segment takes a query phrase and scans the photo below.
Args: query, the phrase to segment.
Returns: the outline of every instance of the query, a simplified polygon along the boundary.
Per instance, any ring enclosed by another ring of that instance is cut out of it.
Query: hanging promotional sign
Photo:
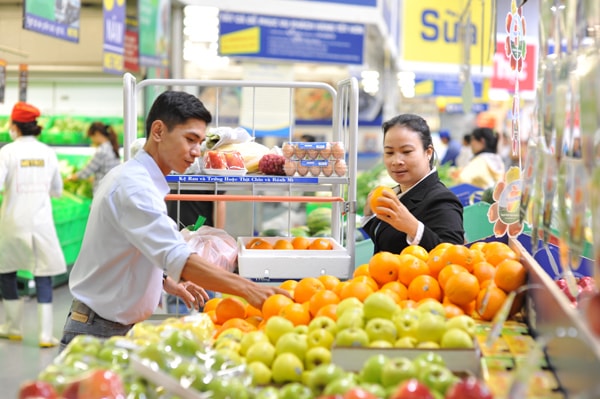
[[[219,55],[224,56],[234,56],[314,62],[350,64],[362,65],[364,40],[366,28],[363,24],[359,24],[317,20],[301,19],[254,14],[227,12],[220,12],[219,17],[220,22]]]
[[[126,26],[124,42],[124,66],[125,70],[133,72],[139,72],[139,41],[138,22],[136,17],[126,16]]]
[[[0,59],[0,104],[4,103],[5,94],[6,82],[6,67],[7,63],[5,59]]]
[[[28,77],[28,66],[25,64],[20,64],[19,67],[19,101],[24,102],[28,101],[27,100]]]
[[[492,16],[492,9],[487,2],[466,2],[462,0],[448,0],[441,2],[437,0],[421,0],[417,2],[411,1],[402,1],[401,59],[407,68],[411,66],[423,66],[423,64],[437,64],[431,66],[438,68],[443,64],[459,65],[463,63],[464,45],[464,36],[461,26],[465,26],[469,31],[470,55],[471,65],[491,68],[492,62],[491,57],[487,57],[490,40],[490,23]],[[464,8],[466,3],[470,5],[468,9]],[[467,12],[470,18],[466,18]]]
[[[140,66],[163,68],[169,67],[169,55],[170,43],[169,39],[171,30],[170,26],[171,0],[138,0],[139,46],[139,62]]]
[[[80,11],[81,5],[80,0],[58,0],[54,1],[42,0],[25,0],[23,7],[23,28],[29,30],[49,36],[72,42],[79,42],[80,18]]]
[[[498,89],[513,92],[515,88],[515,80],[518,76],[519,82],[519,89],[522,93],[527,92],[534,93],[537,76],[537,44],[533,43],[527,43],[526,57],[524,58],[522,69],[518,75],[514,71],[511,67],[511,60],[506,56],[505,41],[505,37],[498,37],[495,55],[494,56],[493,72],[490,81],[490,89]]]
[[[124,51],[125,29],[125,0],[103,0],[103,25],[104,29],[103,42],[103,68],[104,72],[116,74],[121,74],[124,70]]]

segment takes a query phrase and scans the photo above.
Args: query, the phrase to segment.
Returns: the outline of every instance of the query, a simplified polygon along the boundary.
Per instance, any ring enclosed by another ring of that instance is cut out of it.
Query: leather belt
[[[126,325],[116,322],[109,320],[103,318],[95,312],[88,306],[82,302],[77,299],[73,299],[71,310],[71,314],[70,318],[75,321],[83,323],[91,324],[96,318],[113,324],[117,326],[124,326],[122,327],[133,326],[131,325]]]

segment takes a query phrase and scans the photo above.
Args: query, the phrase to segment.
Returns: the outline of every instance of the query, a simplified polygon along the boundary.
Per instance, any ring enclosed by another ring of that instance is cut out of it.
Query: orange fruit
[[[258,328],[258,327],[263,320],[264,319],[260,316],[252,315],[254,316],[249,316],[245,318],[245,322],[246,321],[254,326]]]
[[[336,277],[331,275],[320,275],[318,278],[323,284],[326,290],[333,290],[340,282],[339,278]]]
[[[478,250],[482,251],[486,244],[486,242],[480,241],[478,242],[472,243],[469,247],[469,249],[474,250]]]
[[[357,276],[350,280],[351,281],[355,281],[364,282],[368,284],[373,290],[374,291],[378,291],[379,287],[378,283],[371,277],[367,276]]]
[[[215,309],[216,318],[218,324],[223,325],[227,320],[235,318],[244,319],[246,316],[246,304],[239,299],[232,297],[225,297],[218,303]]]
[[[466,314],[473,317],[473,315],[475,315],[479,316],[477,312],[476,311],[476,300],[474,300],[469,303],[463,306],[461,306],[461,308],[465,314]]]
[[[460,306],[464,306],[475,300],[480,290],[479,281],[474,275],[466,272],[460,272],[449,277],[445,285],[444,292],[447,298],[453,303]]]
[[[203,312],[208,316],[213,323],[213,324],[217,325],[216,313],[214,309],[206,311]]]
[[[469,263],[471,256],[471,250],[463,245],[457,244],[453,244],[445,250],[442,256],[446,264],[456,264],[464,266],[468,269],[467,263]]]
[[[317,291],[326,289],[324,285],[318,278],[312,277],[305,277],[299,281],[294,291],[294,301],[298,303],[304,303],[310,300],[310,299]]]
[[[309,305],[309,312],[314,318],[318,312],[323,306],[331,304],[336,304],[340,302],[339,298],[334,292],[330,290],[325,289],[317,291],[308,301]]]
[[[204,305],[203,310],[205,313],[215,309],[217,305],[222,299],[221,297],[216,297],[209,299]]]
[[[253,316],[258,316],[262,318],[262,311],[247,303],[245,308],[246,310],[246,319]]]
[[[407,300],[402,300],[400,303],[400,307],[403,309],[415,309],[417,306],[417,302],[413,300],[409,299],[405,299]]]
[[[442,290],[445,290],[445,286],[448,279],[453,275],[462,272],[468,273],[468,271],[464,266],[453,264],[451,264],[444,267],[440,272],[437,279],[439,283]]]
[[[273,247],[273,249],[282,250],[291,250],[295,249],[293,245],[289,240],[283,239],[278,239],[275,243]]]
[[[377,186],[377,187],[373,189],[370,196],[369,203],[370,208],[373,212],[374,213],[378,213],[374,210],[379,206],[379,198],[383,197],[383,192],[388,191],[392,196],[396,196],[396,194],[392,188],[384,186]]]
[[[324,238],[315,238],[309,245],[307,249],[312,250],[329,250],[333,249],[333,245],[330,239]]]
[[[355,277],[361,275],[365,275],[370,276],[369,268],[369,264],[367,263],[357,266],[353,273],[353,277]]]
[[[493,279],[496,272],[496,268],[492,265],[485,261],[474,264],[472,273],[476,276],[480,284],[487,280]]]
[[[273,316],[278,315],[281,309],[287,305],[295,302],[290,298],[282,294],[275,294],[268,297],[264,302],[262,306],[262,314],[264,319],[267,319]]]
[[[445,303],[444,306],[445,313],[445,317],[448,319],[459,315],[465,314],[465,313],[462,308],[452,303]]]
[[[442,300],[442,292],[439,284],[437,280],[431,276],[427,275],[419,275],[413,279],[408,288],[408,298],[417,302],[418,302],[426,298],[434,299],[440,301]]]
[[[337,304],[329,304],[325,305],[319,309],[314,317],[325,316],[330,318],[335,321],[337,320],[337,316],[336,312],[337,308]]]
[[[430,251],[441,250],[446,249],[455,244],[452,244],[447,242],[443,242],[439,244]]]
[[[380,286],[388,282],[397,280],[399,270],[400,262],[397,255],[386,251],[382,251],[373,255],[370,259],[368,264],[369,266],[369,271],[370,275]]]
[[[492,284],[485,289],[480,291],[476,300],[475,310],[480,315],[482,319],[488,321],[492,320],[497,312],[501,307],[506,299],[507,295],[503,290]]]
[[[445,248],[438,248],[440,249],[435,249],[430,252],[428,257],[427,264],[429,268],[429,274],[435,278],[437,278],[440,271],[443,267],[447,266],[446,262],[443,256],[444,251],[445,253]]]
[[[506,259],[518,260],[517,254],[506,244],[501,242],[495,241],[485,243],[487,244],[481,249],[485,256],[485,260],[491,264],[496,266],[501,262]]]
[[[256,326],[253,325],[247,321],[243,319],[239,318],[233,318],[228,320],[224,323],[221,326],[216,332],[215,339],[224,331],[230,328],[236,328],[244,332],[248,332],[256,330]]]
[[[349,281],[341,281],[333,290],[336,295],[341,298],[341,291],[345,285],[349,284]]]
[[[377,291],[383,293],[387,295],[393,299],[395,303],[400,304],[400,302],[404,299],[401,299],[399,295],[395,292],[389,289],[383,289],[383,288]]]
[[[398,280],[407,287],[408,287],[414,278],[420,275],[424,275],[429,274],[429,268],[426,262],[413,255],[409,254],[404,254],[402,255],[396,255],[400,263],[398,267]]]
[[[355,297],[362,302],[371,294],[375,291],[373,289],[369,284],[365,282],[359,281],[350,281],[342,287],[339,296],[340,300],[350,297]]]
[[[517,289],[526,282],[526,269],[519,261],[511,259],[506,259],[497,264],[494,279],[495,284],[504,291],[509,292]]]
[[[306,325],[310,322],[311,318],[309,311],[303,304],[297,303],[292,303],[283,307],[280,311],[279,315],[287,319],[292,322],[295,326],[302,325]]]
[[[273,245],[266,240],[261,238],[256,238],[247,244],[246,247],[248,249],[261,249],[266,250],[273,249]]]
[[[381,287],[381,290],[387,289],[392,291],[396,293],[400,298],[400,300],[404,300],[408,298],[408,288],[404,285],[398,281],[393,281],[385,284]]]
[[[291,243],[294,249],[301,250],[303,250],[308,249],[311,240],[305,237],[297,236],[298,237],[294,237],[291,241]]]
[[[399,253],[402,254],[410,254],[415,256],[426,262],[428,261],[429,255],[429,254],[425,248],[418,245],[410,245],[406,247]]]
[[[287,292],[293,293],[298,283],[298,281],[296,280],[286,280],[282,282],[279,287],[283,289],[289,291]]]

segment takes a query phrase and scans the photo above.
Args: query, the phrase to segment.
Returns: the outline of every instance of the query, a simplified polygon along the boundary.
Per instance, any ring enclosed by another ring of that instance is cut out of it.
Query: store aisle
[[[58,351],[57,347],[44,349],[38,348],[37,309],[37,303],[35,297],[26,297],[25,301],[23,322],[24,334],[24,339],[21,343],[0,339],[0,398],[16,399],[19,387],[22,382],[29,379],[34,379],[42,369],[52,362]],[[60,338],[67,313],[72,301],[72,297],[67,285],[54,288],[54,331],[55,337]],[[0,320],[4,321],[4,310],[0,305]]]

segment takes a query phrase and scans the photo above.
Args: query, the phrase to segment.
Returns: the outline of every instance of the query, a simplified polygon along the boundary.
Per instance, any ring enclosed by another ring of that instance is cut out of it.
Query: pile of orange
[[[277,239],[273,244],[267,239],[260,237],[255,237],[245,244],[245,249],[276,250],[332,250],[334,246],[330,238],[319,237],[315,238],[299,237],[295,237],[290,239],[284,238]]]
[[[374,292],[382,292],[389,296],[402,307],[414,307],[423,302],[433,300],[443,304],[448,317],[464,314],[485,320],[491,320],[502,305],[508,293],[519,288],[526,281],[526,272],[517,255],[508,245],[498,242],[473,244],[469,247],[444,243],[429,252],[419,246],[414,245],[406,248],[399,254],[383,252],[374,255],[369,262],[356,268],[351,278],[345,281],[330,275],[283,281],[280,285],[289,295],[277,294],[267,298],[260,309],[256,309],[237,297],[213,298],[206,303],[204,309],[218,328],[217,333],[233,326],[245,331],[261,329],[270,317],[281,316],[289,320],[295,325],[306,325],[315,317],[326,316],[336,320],[336,305],[344,299],[353,297],[363,301]],[[308,240],[298,238],[288,242],[295,248],[304,247]],[[264,245],[265,240],[258,238],[248,244],[256,248]]]

